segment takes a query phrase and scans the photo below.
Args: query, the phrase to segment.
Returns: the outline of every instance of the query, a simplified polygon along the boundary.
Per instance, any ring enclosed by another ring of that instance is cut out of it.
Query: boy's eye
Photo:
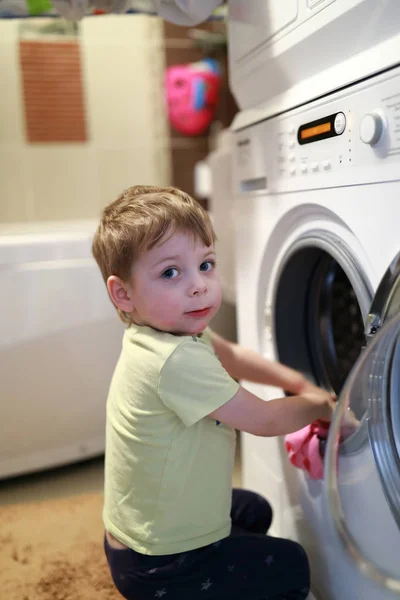
[[[204,261],[200,266],[200,271],[209,271],[215,266],[215,262],[213,261]]]
[[[162,273],[162,277],[166,279],[171,279],[179,275],[178,269],[174,268],[168,268]]]

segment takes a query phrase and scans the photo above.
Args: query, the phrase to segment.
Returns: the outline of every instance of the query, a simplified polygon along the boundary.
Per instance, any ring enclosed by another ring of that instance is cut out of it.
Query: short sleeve
[[[176,413],[186,426],[191,426],[233,398],[240,386],[225,370],[212,349],[206,344],[196,339],[183,342],[175,349],[162,367],[160,375],[158,389],[161,400],[169,408]]]

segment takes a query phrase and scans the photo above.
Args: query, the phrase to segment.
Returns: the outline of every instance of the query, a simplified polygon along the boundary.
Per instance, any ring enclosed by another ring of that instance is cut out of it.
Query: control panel
[[[271,191],[276,183],[295,180],[296,185],[312,185],[313,179],[323,186],[325,179],[329,183],[328,175],[336,176],[342,174],[339,184],[358,183],[354,179],[356,172],[358,180],[362,175],[362,167],[366,176],[370,177],[376,166],[400,164],[400,67],[311,104],[252,126],[236,133],[237,170],[241,191],[252,191],[263,188],[257,184],[262,177],[266,188]],[[246,139],[246,155],[240,148]]]
[[[342,168],[352,163],[352,149],[353,131],[352,127],[353,117],[350,110],[345,109],[328,116],[323,116],[308,122],[307,112],[300,117],[278,123],[278,130],[276,134],[277,149],[276,162],[274,171],[275,177],[294,177],[320,173]]]

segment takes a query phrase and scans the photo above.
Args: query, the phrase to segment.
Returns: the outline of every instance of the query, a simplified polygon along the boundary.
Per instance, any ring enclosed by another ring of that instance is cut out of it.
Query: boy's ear
[[[109,295],[115,306],[124,312],[129,314],[133,312],[134,306],[132,295],[132,291],[130,285],[122,280],[118,277],[113,275],[108,278],[107,283],[107,287]]]

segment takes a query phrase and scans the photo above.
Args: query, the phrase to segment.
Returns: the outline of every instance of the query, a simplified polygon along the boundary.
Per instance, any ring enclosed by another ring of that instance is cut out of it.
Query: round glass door
[[[356,363],[340,396],[334,418],[331,423],[325,456],[325,476],[329,515],[337,535],[362,572],[381,585],[396,594],[400,594],[400,364],[400,261],[397,257],[384,277],[375,297],[368,320],[367,329],[368,346]],[[355,406],[361,411],[368,435],[368,444],[363,444],[356,453],[347,451],[346,444],[339,444],[347,410]]]

